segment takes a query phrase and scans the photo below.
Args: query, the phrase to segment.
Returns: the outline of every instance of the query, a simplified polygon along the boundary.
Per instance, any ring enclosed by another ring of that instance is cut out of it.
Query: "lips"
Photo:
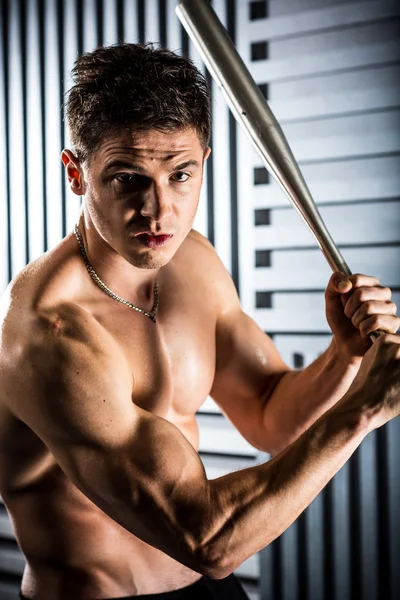
[[[135,234],[136,236],[143,235],[147,235],[153,237],[165,236],[172,235],[165,232],[155,233],[150,232],[152,231],[143,231],[136,234]]]
[[[146,233],[136,234],[136,236],[145,246],[155,248],[163,245],[167,243],[173,236],[169,234],[160,234],[154,235]]]

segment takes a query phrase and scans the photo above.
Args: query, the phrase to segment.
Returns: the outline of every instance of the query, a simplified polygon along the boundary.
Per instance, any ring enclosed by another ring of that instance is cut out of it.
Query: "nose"
[[[153,182],[151,186],[149,186],[144,195],[144,201],[140,212],[144,216],[156,221],[162,221],[172,210],[172,201],[169,193],[162,185]]]

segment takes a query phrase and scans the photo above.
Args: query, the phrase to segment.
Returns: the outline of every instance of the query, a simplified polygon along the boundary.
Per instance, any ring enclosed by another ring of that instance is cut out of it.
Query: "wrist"
[[[341,365],[343,369],[358,369],[362,361],[363,356],[354,355],[346,351],[345,345],[339,343],[335,336],[333,335],[329,349],[330,349],[331,355],[335,363]]]
[[[345,420],[347,419],[349,427],[354,431],[355,435],[365,436],[376,428],[375,418],[376,414],[375,411],[371,410],[371,406],[366,401],[366,393],[362,390],[349,390],[333,408],[332,410],[341,414]]]

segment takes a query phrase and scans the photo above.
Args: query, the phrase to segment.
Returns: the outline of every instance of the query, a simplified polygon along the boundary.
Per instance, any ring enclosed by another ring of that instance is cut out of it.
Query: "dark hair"
[[[145,131],[155,129],[162,131],[177,130],[192,126],[197,130],[201,144],[205,149],[209,143],[211,125],[210,108],[210,89],[204,77],[190,60],[165,49],[155,49],[152,44],[137,44],[125,43],[106,47],[100,47],[92,52],[81,55],[75,62],[71,73],[74,84],[65,103],[66,117],[73,149],[79,160],[89,162],[104,137],[122,130],[137,131]]]

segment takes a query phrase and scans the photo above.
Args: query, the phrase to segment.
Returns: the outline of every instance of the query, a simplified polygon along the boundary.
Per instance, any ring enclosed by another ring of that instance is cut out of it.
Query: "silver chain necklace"
[[[108,295],[112,298],[133,309],[143,314],[149,318],[156,324],[156,315],[158,308],[158,285],[156,280],[154,287],[154,301],[153,306],[150,312],[136,306],[111,291],[99,277],[90,264],[87,256],[82,237],[78,229],[78,225],[75,225],[74,232],[77,239],[82,256],[86,267],[89,274],[95,283]]]

